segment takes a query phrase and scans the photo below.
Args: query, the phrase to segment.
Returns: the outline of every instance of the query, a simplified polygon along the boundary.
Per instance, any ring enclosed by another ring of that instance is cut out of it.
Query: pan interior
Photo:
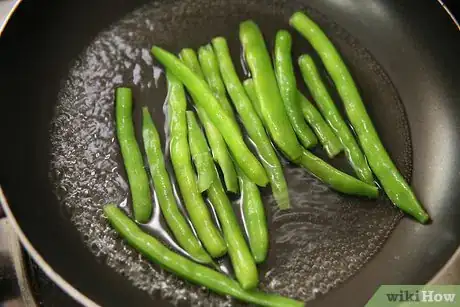
[[[240,48],[238,38],[238,25],[242,20],[253,19],[260,25],[270,50],[276,30],[289,27],[287,20],[295,10],[306,9],[328,34],[343,55],[360,89],[368,110],[387,149],[406,178],[410,180],[412,153],[409,130],[404,110],[396,91],[381,67],[365,49],[342,29],[326,17],[291,0],[287,3],[276,1],[195,1],[189,0],[164,4],[154,2],[137,10],[99,34],[74,62],[60,92],[51,129],[51,156],[49,171],[55,194],[89,248],[99,258],[156,299],[176,304],[187,303],[206,306],[219,303],[232,303],[231,299],[218,297],[201,288],[188,284],[147,261],[118,238],[108,225],[102,214],[102,205],[114,201],[129,210],[129,190],[115,133],[113,92],[115,87],[122,85],[133,87],[135,100],[134,116],[140,145],[140,109],[147,105],[166,144],[164,104],[166,89],[163,71],[150,55],[149,49],[154,43],[176,53],[183,47],[197,48],[219,35],[226,37],[241,78],[245,77],[240,64]],[[303,170],[284,161],[293,209],[278,211],[268,188],[262,191],[269,221],[270,249],[268,260],[259,267],[262,289],[299,299],[310,300],[320,293],[325,293],[351,276],[373,256],[389,235],[401,216],[384,195],[373,201],[342,195],[333,191]],[[305,40],[292,30],[294,44],[293,49],[294,59],[304,53],[311,53],[319,65],[318,58]],[[152,223],[143,227],[168,242],[168,231],[160,233],[155,225],[164,225],[157,207]],[[342,155],[330,162],[347,172],[351,171]],[[341,105],[327,76],[323,74],[329,83],[333,98]],[[320,150],[314,150],[316,154],[324,158],[325,154]],[[299,77],[298,85],[308,95]],[[239,213],[237,198],[234,209]]]

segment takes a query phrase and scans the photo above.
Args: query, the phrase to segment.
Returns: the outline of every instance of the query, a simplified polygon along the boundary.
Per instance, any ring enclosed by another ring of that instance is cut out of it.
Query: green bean
[[[210,43],[207,45],[199,48],[198,53],[199,61],[207,82],[212,91],[214,92],[216,97],[219,101],[226,112],[234,119],[234,115],[233,110],[230,103],[227,98],[226,94],[226,90],[223,82],[221,76],[219,68],[218,60]]]
[[[204,246],[211,256],[215,257],[219,257],[226,253],[226,245],[219,231],[213,223],[210,213],[197,187],[196,179],[191,161],[191,156],[187,136],[186,109],[186,103],[185,92],[183,86],[180,82],[171,72],[167,71],[166,74],[168,82],[168,95],[170,131],[170,149],[171,159],[176,177],[187,211],[200,239]]]
[[[284,154],[292,161],[298,161],[301,155],[302,150],[295,133],[291,125],[281,97],[269,54],[266,48],[263,37],[257,25],[252,21],[246,21],[240,24],[240,40],[243,46],[245,57],[253,78],[256,92],[261,108],[261,113],[265,124],[273,140]]]
[[[148,222],[152,212],[152,201],[148,178],[144,165],[142,155],[136,140],[132,116],[132,110],[133,106],[132,97],[132,92],[130,88],[121,87],[116,89],[116,123],[117,135],[130,187],[134,214],[135,219],[139,222],[144,223]]]
[[[265,261],[268,251],[269,239],[264,205],[262,201],[258,187],[247,178],[242,172],[237,169],[239,176],[240,184],[242,192],[242,202],[243,214],[252,254],[256,263],[261,263]]]
[[[230,116],[225,112],[223,108],[216,99],[206,82],[200,78],[194,73],[176,57],[172,54],[159,47],[155,46],[151,49],[153,54],[165,67],[169,69],[183,82],[190,92],[199,99],[195,102],[203,108],[212,121],[220,131],[237,163],[251,180],[259,186],[264,186],[268,183],[268,179],[264,169],[258,160],[251,152],[245,143],[242,135],[236,122],[232,120]]]
[[[373,177],[372,172],[368,165],[365,157],[355,139],[350,129],[341,116],[338,110],[328,92],[311,57],[307,55],[303,55],[298,60],[300,69],[305,82],[317,104],[323,114],[331,127],[339,138],[344,147],[346,156],[350,164],[353,168],[360,179],[369,184],[373,184]]]
[[[194,162],[196,170],[198,174],[198,187],[200,192],[203,192],[209,188],[216,178],[214,172],[210,171],[214,166],[214,164],[212,156],[206,142],[206,139],[197,137],[197,132],[200,132],[200,129],[192,111],[187,111],[186,114],[187,118],[188,132],[188,136],[189,144],[193,162]],[[193,125],[197,125],[196,127],[192,127]]]
[[[258,154],[267,173],[270,181],[274,197],[277,202],[280,209],[286,209],[290,207],[289,197],[287,185],[281,164],[276,154],[272,144],[264,128],[263,124],[244,89],[234,67],[226,40],[223,37],[213,38],[213,44],[224,83],[236,109],[251,139],[256,146]]]
[[[274,62],[275,72],[281,96],[288,116],[292,126],[300,141],[306,149],[317,145],[318,140],[312,130],[306,123],[302,115],[302,112],[297,95],[297,90],[296,79],[293,66],[291,53],[292,45],[292,39],[290,33],[285,30],[281,30],[276,33],[275,43]]]
[[[255,262],[250,251],[235,215],[232,205],[223,188],[220,181],[216,180],[211,186],[208,192],[209,198],[215,209],[221,225],[228,248],[228,252],[234,269],[236,278],[244,289],[248,290],[257,287],[258,281],[258,274]]]
[[[299,91],[297,95],[303,114],[306,120],[314,130],[320,141],[327,153],[330,158],[332,158],[342,151],[343,147],[340,141],[332,130],[322,117],[320,113],[310,101]]]
[[[164,158],[161,147],[160,137],[147,108],[143,107],[143,113],[142,132],[145,151],[149,162],[150,171],[161,210],[169,227],[180,246],[186,250],[193,258],[203,263],[212,263],[212,260],[200,244],[200,242],[195,236],[190,226],[179,210],[176,201],[168,174],[166,170]]]
[[[236,171],[225,141],[220,132],[212,122],[209,117],[201,106],[196,104],[198,98],[192,92],[191,94],[195,102],[198,115],[205,129],[205,132],[207,137],[215,160],[221,169],[224,176],[224,179],[227,190],[236,193],[239,191],[238,182]],[[205,77],[200,66],[196,53],[193,49],[185,48],[180,53],[180,57],[183,63],[194,73],[203,80]]]
[[[347,68],[336,49],[323,32],[313,21],[303,14],[298,12],[291,17],[290,23],[306,38],[319,54],[341,97],[345,107],[345,110],[352,125],[355,130],[361,145],[372,169],[392,202],[402,210],[416,218],[419,222],[424,223],[428,222],[430,218],[421,205],[407,183],[399,172],[386,151],[378,135],[366,110],[357,88]]]
[[[232,262],[236,277],[244,289],[251,289],[256,287],[258,283],[258,275],[256,266],[244,238],[235,215],[231,204],[222,186],[220,180],[215,180],[211,185],[208,191],[209,198],[215,209],[223,230],[224,237],[227,243],[228,251],[230,258]],[[192,112],[187,112],[188,128],[189,136],[195,138],[195,142],[205,147],[207,147],[205,138],[201,131],[195,118]],[[213,163],[211,163],[206,171],[214,174],[215,177],[219,177]],[[204,147],[202,151],[206,150]]]
[[[173,252],[153,237],[145,233],[119,209],[114,204],[109,204],[104,207],[104,212],[109,221],[112,226],[118,233],[130,245],[140,252],[150,260],[158,264],[164,269],[177,275],[191,282],[208,288],[213,291],[222,295],[228,295],[244,301],[264,306],[282,307],[299,306],[305,305],[301,302],[274,294],[267,294],[256,290],[246,291],[235,281],[223,274],[215,271],[203,265],[198,264],[184,257]]]
[[[336,190],[343,193],[348,194],[362,196],[366,196],[370,198],[376,198],[378,195],[378,190],[376,186],[368,184],[353,177],[333,167],[311,153],[304,149],[300,163],[304,168],[322,181],[326,183]]]
[[[254,108],[256,112],[263,124],[263,120],[261,108],[257,95],[253,79],[249,78],[244,81],[243,84],[248,97],[249,97]]]

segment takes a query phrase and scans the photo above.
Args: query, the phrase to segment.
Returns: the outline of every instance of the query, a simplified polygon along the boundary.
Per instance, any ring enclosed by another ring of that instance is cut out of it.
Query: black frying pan
[[[218,297],[179,280],[142,259],[111,232],[101,214],[100,207],[109,200],[122,202],[128,196],[123,169],[114,137],[112,89],[119,84],[134,86],[137,105],[148,105],[158,125],[163,123],[164,78],[153,81],[159,70],[153,70],[147,50],[154,43],[176,52],[182,47],[197,47],[219,34],[229,38],[234,58],[238,59],[237,25],[242,20],[252,18],[259,23],[270,45],[275,30],[285,26],[293,10],[304,9],[319,23],[340,50],[359,86],[370,113],[386,147],[432,217],[433,223],[423,226],[400,214],[384,196],[373,202],[334,193],[303,171],[285,165],[294,207],[289,213],[279,213],[271,201],[267,190],[263,190],[270,220],[271,248],[268,262],[260,267],[263,288],[301,299],[312,300],[311,306],[362,306],[380,284],[423,284],[432,279],[453,256],[460,243],[460,165],[457,158],[460,144],[460,89],[456,81],[459,70],[460,36],[456,25],[438,1],[396,0],[258,1],[254,0],[216,1],[134,1],[118,0],[62,1],[27,1],[19,5],[0,38],[0,95],[2,102],[1,186],[4,196],[1,203],[27,249],[54,281],[82,304],[110,306],[190,304],[200,302],[205,305],[222,302]],[[295,35],[294,54],[313,51],[300,36]],[[349,172],[342,158],[334,164]],[[139,106],[133,111],[139,119]]]

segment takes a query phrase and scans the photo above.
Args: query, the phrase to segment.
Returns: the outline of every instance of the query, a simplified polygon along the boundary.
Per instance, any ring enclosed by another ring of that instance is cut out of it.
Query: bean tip
[[[160,52],[161,48],[155,45],[153,45],[151,49],[151,53],[154,55],[156,55],[158,52],[159,50]]]
[[[245,80],[244,79],[243,84],[246,86],[251,86],[253,85],[253,81],[252,78],[249,78]]]
[[[420,213],[416,215],[416,219],[421,223],[423,224],[427,224],[427,223],[431,222],[430,216],[425,212],[423,211],[421,212]]]
[[[281,40],[289,40],[291,39],[291,35],[289,31],[285,29],[279,29],[276,35],[276,39]]]
[[[296,11],[298,12],[293,13],[293,16],[292,14],[289,20],[289,24],[293,27],[297,19],[301,18],[306,17],[304,13],[300,11]]]
[[[211,43],[207,43],[209,44],[206,44],[200,47],[199,50],[200,50],[208,52],[213,51]]]
[[[190,110],[188,110],[187,109],[186,114],[187,119],[191,119],[194,118],[194,112]]]
[[[144,117],[146,116],[150,116],[150,114],[147,106],[143,106],[142,108],[142,112]]]
[[[116,90],[117,93],[130,93],[132,92],[131,88],[122,86],[121,87],[117,87]]]
[[[221,36],[216,36],[218,37],[213,38],[212,41],[213,44],[217,44],[226,43],[226,39],[225,38]]]
[[[265,187],[267,186],[269,182],[268,178],[265,173],[264,176],[260,176],[260,179],[259,177],[256,183],[255,181],[256,185],[257,185],[261,187]]]
[[[258,264],[262,264],[266,259],[267,254],[266,251],[268,250],[266,250],[262,252],[255,252],[253,253],[254,261]]]
[[[118,209],[116,205],[113,203],[106,203],[108,204],[104,205],[103,210],[106,216],[111,212],[114,210]]]
[[[303,54],[298,57],[298,62],[299,64],[304,63],[306,63],[307,62],[309,57],[311,57],[307,54]]]
[[[249,19],[250,20],[246,20],[240,23],[240,31],[246,31],[251,29],[252,28],[257,28],[258,30],[258,26],[257,25],[253,20]]]
[[[239,193],[239,186],[237,185],[226,185],[226,187],[227,191],[235,194]]]
[[[191,48],[183,48],[179,53],[179,57],[182,59],[184,57],[193,56],[193,58],[196,54],[195,51]]]

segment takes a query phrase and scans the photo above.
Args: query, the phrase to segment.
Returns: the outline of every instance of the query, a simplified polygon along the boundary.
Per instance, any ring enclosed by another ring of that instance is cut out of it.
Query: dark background
[[[460,14],[460,0],[444,0],[443,2],[445,3],[454,15],[458,21]]]
[[[0,307],[2,304],[2,300],[6,298],[11,298],[10,293],[13,292],[18,292],[17,291],[14,279],[14,272],[6,270],[0,270],[0,276],[4,278],[0,278]],[[52,286],[52,283],[45,278],[39,271],[37,267],[31,264],[31,275],[39,275],[36,279],[40,280],[38,287],[39,292],[44,292],[48,291],[60,293],[60,290]],[[457,20],[460,19],[460,0],[445,0],[443,1],[450,10],[456,16]],[[68,306],[75,306],[71,302],[67,302],[65,294],[61,294],[62,298],[63,305]],[[54,293],[54,297],[60,294]],[[19,293],[15,293],[13,297],[18,294]],[[0,261],[1,264],[1,258]],[[42,280],[39,279],[42,278]]]

